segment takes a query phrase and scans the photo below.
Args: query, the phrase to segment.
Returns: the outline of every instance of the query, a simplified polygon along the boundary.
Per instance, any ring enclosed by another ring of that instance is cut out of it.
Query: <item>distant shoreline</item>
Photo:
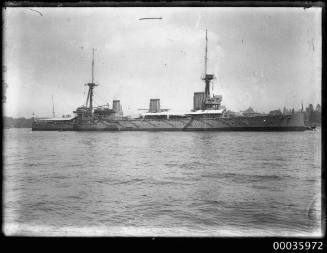
[[[3,127],[3,129],[18,129],[23,128],[26,129],[31,128],[33,127],[29,127],[23,126],[25,127]]]
[[[32,126],[33,118],[26,118],[22,117],[18,118],[8,117],[3,117],[3,127],[4,129],[15,128],[32,128]]]

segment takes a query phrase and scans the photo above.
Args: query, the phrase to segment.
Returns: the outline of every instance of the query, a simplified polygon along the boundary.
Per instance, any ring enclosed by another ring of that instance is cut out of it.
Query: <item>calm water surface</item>
[[[321,171],[321,131],[290,132],[33,132],[29,129],[7,129],[4,133],[4,180],[5,230],[6,234],[51,235],[93,235],[208,236],[262,236],[271,235],[286,236],[321,235],[320,211]]]

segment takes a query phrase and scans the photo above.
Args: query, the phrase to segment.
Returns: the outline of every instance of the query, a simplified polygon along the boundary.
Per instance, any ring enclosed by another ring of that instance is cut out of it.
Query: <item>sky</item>
[[[100,85],[95,88],[94,95],[95,105],[112,104],[112,100],[120,99],[125,115],[135,115],[143,111],[137,110],[148,108],[150,98],[160,98],[161,108],[167,108],[174,112],[186,112],[192,109],[194,92],[204,91],[204,82],[200,79],[204,72],[205,30],[208,29],[208,73],[215,75],[211,91],[215,95],[223,95],[222,104],[232,111],[244,110],[251,106],[257,112],[267,112],[285,107],[299,109],[302,101],[304,105],[321,103],[321,8],[289,8],[205,7],[170,7],[74,8],[7,8],[3,10],[4,18],[3,75],[8,88],[4,91],[7,98],[4,108],[4,115],[14,117],[32,117],[33,113],[40,117],[52,116],[52,95],[56,116],[70,114],[79,106],[85,104],[87,93],[86,83],[91,81],[92,48],[95,48],[95,82]],[[147,17],[159,17],[163,19],[139,20]]]

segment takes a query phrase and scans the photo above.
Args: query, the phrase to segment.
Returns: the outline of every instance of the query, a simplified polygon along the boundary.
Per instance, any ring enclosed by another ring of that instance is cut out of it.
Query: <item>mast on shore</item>
[[[93,47],[92,52],[92,78],[91,82],[86,84],[89,88],[86,102],[86,106],[87,108],[89,103],[89,108],[92,114],[93,110],[93,91],[95,86],[99,86],[98,85],[94,83],[94,53],[95,49]]]
[[[52,97],[52,114],[53,118],[55,118],[55,114],[54,105],[53,94]]]

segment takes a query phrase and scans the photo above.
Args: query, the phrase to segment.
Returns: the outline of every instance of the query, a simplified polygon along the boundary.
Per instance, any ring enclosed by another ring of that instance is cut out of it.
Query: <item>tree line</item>
[[[4,117],[3,122],[4,125],[2,126],[5,128],[32,128],[32,123],[33,119],[31,118],[27,118],[27,119],[23,117],[17,118],[8,117]]]

